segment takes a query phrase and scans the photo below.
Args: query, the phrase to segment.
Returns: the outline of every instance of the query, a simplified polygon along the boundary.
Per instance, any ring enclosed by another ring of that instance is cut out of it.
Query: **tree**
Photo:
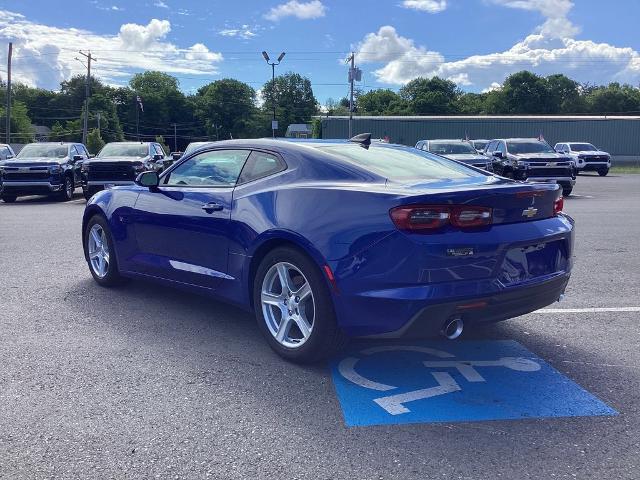
[[[170,147],[166,144],[164,137],[161,135],[159,135],[155,137],[155,142],[160,143],[158,144],[162,145],[164,151],[167,153],[171,152],[171,151]]]
[[[88,133],[86,146],[90,153],[97,154],[102,148],[105,144],[105,141],[103,140],[99,130],[95,128]]]
[[[586,102],[588,110],[592,113],[630,113],[640,111],[640,90],[629,85],[621,85],[618,83],[612,83],[605,87],[600,87],[593,90],[586,96]]]
[[[419,115],[434,114],[447,114],[456,113],[456,101],[461,93],[454,82],[436,77],[430,79],[420,78],[412,80],[400,89],[399,95],[407,104],[407,114]]]
[[[358,113],[362,115],[396,115],[401,114],[406,111],[407,105],[399,95],[391,90],[387,89],[379,89],[377,90],[372,90],[359,96],[358,101]]]
[[[549,99],[549,113],[578,113],[584,110],[584,102],[580,97],[579,84],[562,74],[551,75],[546,77],[546,81]]]
[[[554,110],[551,106],[552,100],[547,87],[547,83],[545,79],[533,73],[526,71],[521,71],[510,76],[506,79],[499,93],[502,98],[505,110],[503,113],[516,114],[540,114],[549,113]]]
[[[11,136],[10,141],[13,143],[28,143],[33,141],[34,133],[30,119],[28,115],[26,106],[21,102],[17,101],[13,101],[11,111],[10,132]],[[0,106],[0,129],[0,138],[6,138],[6,125],[5,127],[6,110],[4,106]]]
[[[206,134],[215,139],[242,138],[252,136],[255,132],[257,110],[256,105],[256,93],[254,89],[245,83],[232,79],[221,79],[213,82],[200,88],[195,99],[196,116],[202,123],[206,130]]]
[[[265,84],[262,91],[264,99],[263,113],[264,123],[270,122],[271,113],[276,104],[276,117],[279,123],[278,135],[283,135],[288,125],[296,123],[307,123],[311,121],[312,116],[318,112],[318,104],[313,92],[310,80],[296,73],[290,72],[284,75],[279,76]]]

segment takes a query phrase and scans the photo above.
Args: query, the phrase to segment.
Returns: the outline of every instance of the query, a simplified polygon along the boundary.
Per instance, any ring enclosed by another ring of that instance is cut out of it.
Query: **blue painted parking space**
[[[617,415],[616,411],[566,377],[515,341],[479,341],[447,342],[434,341],[404,344],[355,345],[332,363],[332,377],[347,426],[418,423],[475,421],[550,417]]]

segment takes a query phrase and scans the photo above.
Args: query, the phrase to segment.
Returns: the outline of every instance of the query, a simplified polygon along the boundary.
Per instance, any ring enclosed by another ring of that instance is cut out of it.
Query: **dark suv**
[[[90,157],[84,144],[74,143],[32,143],[24,146],[15,158],[0,162],[0,196],[4,202],[10,203],[15,201],[17,197],[29,195],[52,195],[63,201],[72,199],[75,188],[81,184],[80,173],[81,165]]]
[[[565,155],[558,154],[549,144],[542,140],[534,138],[513,138],[511,139],[498,139],[490,141],[485,151],[485,155],[492,158],[493,173],[517,180],[528,181],[554,181],[562,186],[564,196],[569,196],[576,181],[576,173],[572,159]]]
[[[96,157],[84,163],[81,170],[82,178],[82,186],[84,195],[87,200],[97,192],[111,186],[133,184],[135,179],[140,172],[148,170],[161,171],[165,167],[166,155],[161,145],[155,142],[113,142],[105,145]]]

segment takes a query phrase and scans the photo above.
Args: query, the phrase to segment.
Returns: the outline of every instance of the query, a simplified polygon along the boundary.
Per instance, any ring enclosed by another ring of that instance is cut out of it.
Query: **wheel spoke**
[[[93,240],[96,246],[99,247],[101,246],[101,239],[96,229],[92,229],[90,234],[91,234]]]
[[[309,335],[311,331],[311,326],[303,315],[299,315],[295,318],[295,322],[299,329],[304,339],[306,339]]]
[[[293,322],[291,318],[287,316],[283,316],[278,328],[276,335],[276,340],[279,342],[283,342],[288,335],[290,329]]]
[[[290,281],[287,267],[280,263],[277,267],[278,276],[283,290],[283,295],[292,290],[290,285]]]
[[[309,283],[305,283],[304,285],[295,292],[296,300],[299,302],[301,302],[311,294],[311,289]]]
[[[273,305],[278,306],[280,307],[284,299],[283,296],[263,291],[261,295],[261,300],[263,304]]]

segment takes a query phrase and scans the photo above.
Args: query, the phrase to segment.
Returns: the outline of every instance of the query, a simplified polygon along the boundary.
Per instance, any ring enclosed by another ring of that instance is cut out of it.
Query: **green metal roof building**
[[[487,139],[521,137],[538,137],[541,133],[545,140],[553,146],[556,142],[588,142],[609,153],[620,163],[640,162],[640,116],[406,116],[401,117],[391,116],[353,116],[353,134],[370,132],[374,138],[388,138],[391,142],[413,146],[418,140],[433,139],[461,139],[467,137],[471,139]],[[322,125],[322,138],[348,138],[348,116],[335,116],[333,117],[320,117]]]

